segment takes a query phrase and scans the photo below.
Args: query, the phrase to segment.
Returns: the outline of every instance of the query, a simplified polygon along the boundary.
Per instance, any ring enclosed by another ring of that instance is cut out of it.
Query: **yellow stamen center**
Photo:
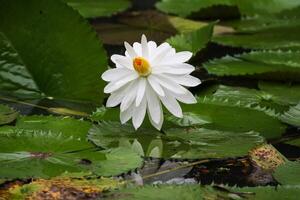
[[[145,58],[141,57],[136,57],[135,59],[134,57],[133,63],[134,69],[138,72],[140,76],[148,76],[151,72],[151,67],[149,63]]]

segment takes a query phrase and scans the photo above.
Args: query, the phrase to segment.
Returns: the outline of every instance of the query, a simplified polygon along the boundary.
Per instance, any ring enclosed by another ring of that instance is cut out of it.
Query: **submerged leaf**
[[[83,17],[87,18],[104,17],[108,17],[119,12],[126,10],[130,5],[130,1],[128,0],[112,0],[108,1],[98,0],[64,0],[68,5],[79,11],[79,12]]]
[[[106,54],[94,32],[88,24],[81,17],[78,13],[60,1],[46,0],[42,1],[38,0],[27,0],[29,1],[15,0],[10,1],[0,0],[0,28],[3,33],[0,36],[0,67],[3,72],[0,76],[0,89],[16,95],[26,95],[32,98],[54,97],[54,98],[98,103],[102,101],[103,97],[102,92],[105,83],[99,78],[100,74],[107,68]]]
[[[12,122],[17,118],[18,114],[18,112],[11,108],[5,105],[1,104],[0,105],[0,125],[2,125],[7,124]]]

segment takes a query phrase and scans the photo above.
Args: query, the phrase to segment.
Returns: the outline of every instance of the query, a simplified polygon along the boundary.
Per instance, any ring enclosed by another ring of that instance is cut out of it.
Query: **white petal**
[[[149,56],[149,60],[153,60],[152,59],[156,52],[157,45],[154,41],[150,41],[148,42]]]
[[[128,109],[122,112],[120,112],[120,120],[122,124],[126,123],[132,116],[134,109],[135,105],[134,107],[134,104],[131,104]]]
[[[136,99],[136,106],[139,106],[145,93],[146,85],[146,79],[144,78],[140,78],[138,84],[137,94]]]
[[[187,51],[181,51],[183,52],[179,52],[171,56],[168,56],[167,59],[163,60],[167,63],[171,63],[169,64],[176,63],[182,63],[186,62],[191,58],[193,54],[191,52]]]
[[[110,69],[104,72],[101,77],[104,81],[116,81],[120,79],[125,76],[126,76],[133,72],[132,71],[125,68],[112,68],[114,69]]]
[[[189,75],[180,76],[176,75],[166,74],[168,75],[164,75],[166,76],[173,80],[177,83],[184,86],[190,87],[194,87],[200,84],[201,84],[201,80],[193,76]]]
[[[197,103],[197,101],[193,94],[188,90],[187,91],[185,94],[177,94],[170,92],[178,101],[188,104],[193,104]]]
[[[159,123],[155,123],[152,119],[150,113],[149,115],[149,110],[148,112],[149,120],[154,127],[158,130],[162,130],[161,129],[164,119],[162,108],[162,107],[159,108],[161,109],[160,114],[161,114]]]
[[[153,79],[153,75],[149,75],[147,79],[149,84],[150,84],[152,88],[158,95],[163,96],[165,95],[164,91],[160,85],[157,81],[156,82],[154,77]]]
[[[162,109],[161,108],[161,104],[157,96],[157,95],[150,86],[147,86],[146,93],[148,108],[148,109],[150,116],[154,123],[159,124],[161,116]]]
[[[147,40],[146,36],[143,34],[141,40],[141,46],[142,52],[142,56],[146,58],[149,58],[149,52]]]
[[[124,41],[124,45],[125,47],[127,52],[131,58],[133,58],[137,57],[137,54],[133,48],[129,43],[125,42]]]
[[[163,73],[172,74],[181,74],[183,75],[188,74],[194,71],[195,69],[196,68],[191,65],[186,63],[179,63],[181,64],[165,65],[161,65],[153,66],[152,69],[152,73],[157,74]]]
[[[132,70],[133,68],[133,63],[131,59],[127,57],[122,56],[122,57],[115,58],[116,67],[117,66],[121,66],[119,67],[130,69]]]
[[[167,43],[162,43],[161,45],[157,47],[155,55],[153,56],[150,62],[154,65],[159,64],[160,61],[166,56],[167,56],[170,51],[172,51],[172,47]]]
[[[121,102],[124,97],[124,93],[122,92],[115,92],[111,94],[107,100],[106,105],[106,107],[114,107],[121,103]]]
[[[104,89],[104,93],[111,93],[117,90],[123,86],[134,80],[138,78],[138,75],[136,73],[132,73],[122,79],[115,82],[111,82],[107,85],[106,86]]]
[[[122,100],[120,108],[121,112],[122,112],[129,108],[129,107],[134,101],[136,97],[137,91],[137,87],[139,80],[137,80],[136,83],[132,84],[128,89],[126,92],[125,96]]]
[[[176,100],[174,96],[173,96],[168,92],[166,90],[166,95],[163,97],[159,96],[159,97],[161,100],[163,104],[170,112],[171,113],[175,116],[181,118],[183,116],[182,111],[182,110],[179,104]]]
[[[132,118],[132,122],[135,129],[138,129],[141,125],[145,117],[146,111],[146,97],[144,96],[142,101],[140,105],[137,107],[135,107]]]
[[[140,43],[136,42],[134,42],[133,47],[133,48],[135,51],[137,55],[138,56],[142,56],[142,47]]]
[[[154,75],[153,73],[152,78],[153,79],[165,88],[177,94],[184,94],[186,91],[186,89],[180,85],[175,82],[171,79],[161,74],[156,74]]]

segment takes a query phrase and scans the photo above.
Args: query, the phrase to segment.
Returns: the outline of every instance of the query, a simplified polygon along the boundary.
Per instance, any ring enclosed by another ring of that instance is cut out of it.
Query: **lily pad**
[[[285,130],[286,126],[280,123],[280,121],[274,117],[268,115],[262,111],[254,110],[250,108],[238,107],[233,104],[224,103],[220,103],[220,101],[215,101],[211,99],[200,96],[196,98],[198,102],[196,105],[182,105],[184,111],[190,113],[195,113],[195,117],[199,116],[199,121],[204,119],[207,123],[200,125],[204,128],[223,131],[236,132],[247,132],[252,131],[260,133],[263,136],[267,138],[276,138],[280,137]]]
[[[286,52],[280,51],[253,51],[255,52],[246,53],[232,57],[233,56],[226,56],[222,58],[218,59],[212,60],[204,64],[204,66],[210,74],[213,74],[219,76],[249,76],[255,78],[261,78],[277,80],[293,80],[298,81],[298,76],[300,73],[300,62],[299,58],[300,52],[296,51],[290,51]]]
[[[0,125],[2,125],[7,124],[12,122],[17,118],[18,114],[18,112],[11,108],[5,105],[1,104],[0,105]]]
[[[88,138],[98,146],[105,148],[113,148],[123,146],[128,148],[129,147],[141,155],[142,154],[149,157],[178,158],[188,159],[205,158],[218,158],[240,156],[246,155],[249,150],[259,144],[263,144],[264,140],[258,133],[252,132],[240,133],[224,131],[212,130],[201,128],[188,127],[184,128],[172,128],[164,130],[165,134],[161,134],[157,131],[146,128],[139,129],[137,132],[133,129],[131,125],[122,125],[118,122],[103,122],[98,125],[94,125],[92,129],[90,130]],[[137,144],[139,144],[140,148],[136,148]],[[141,153],[141,147],[144,152]]]
[[[103,100],[104,96],[101,92],[104,87],[104,82],[98,77],[107,69],[107,61],[106,54],[94,31],[78,13],[61,1],[46,0],[42,1],[36,0],[27,0],[29,1],[15,0],[9,1],[1,0],[0,15],[0,45],[1,57],[0,68],[3,72],[0,76],[0,89],[14,95],[32,98],[40,98],[49,97],[68,100],[99,103]]]
[[[283,10],[287,9],[291,9],[296,7],[300,5],[300,3],[296,1],[274,0],[262,0],[258,1],[246,0],[241,1],[235,0],[208,0],[204,1],[200,0],[163,0],[156,4],[157,8],[165,12],[179,15],[184,16],[188,16],[192,14],[192,13],[201,12],[202,9],[211,7],[216,6],[220,6],[224,5],[229,6],[234,6],[238,7],[241,14],[244,15],[264,15],[273,13],[277,13]]]
[[[43,116],[39,116],[35,115],[33,116],[23,116],[18,118],[16,125],[16,127],[21,129],[32,130],[49,131],[57,133],[61,133],[65,136],[72,136],[80,138],[85,141],[89,129],[90,129],[92,125],[90,122],[82,120],[78,120],[71,117],[65,117]]]
[[[100,151],[80,136],[64,134],[64,132],[59,132],[48,130],[34,130],[11,127],[2,127],[0,130],[1,145],[0,150],[0,168],[1,166],[0,178],[19,178],[38,177],[47,178],[59,175],[65,172],[79,172],[83,171],[88,172],[92,172],[98,175],[108,176],[111,175],[117,175],[138,167],[142,164],[142,159],[135,153],[132,150],[124,148],[116,149],[112,149],[109,151]],[[115,164],[115,168],[110,168],[112,162]]]
[[[83,17],[87,18],[104,17],[108,17],[112,15],[125,10],[129,8],[130,6],[130,1],[128,0],[112,0],[108,1],[98,0],[64,0],[68,5],[79,11],[79,12]]]
[[[270,49],[277,50],[275,49],[298,50],[300,47],[300,38],[299,34],[300,26],[289,26],[285,27],[276,27],[250,32],[252,31],[246,32],[236,32],[232,34],[227,34],[215,36],[212,41],[222,45],[234,47],[240,47],[248,49],[255,49],[257,50]]]

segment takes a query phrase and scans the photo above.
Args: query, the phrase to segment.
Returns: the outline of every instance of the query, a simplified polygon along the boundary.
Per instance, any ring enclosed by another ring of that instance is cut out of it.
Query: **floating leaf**
[[[210,61],[204,64],[204,66],[210,74],[213,74],[219,76],[250,76],[259,78],[264,77],[268,79],[283,80],[291,79],[297,81],[300,73],[300,61],[298,57],[300,56],[300,52],[295,52],[287,51],[289,52],[275,51],[253,51],[255,52],[245,53],[234,57],[228,56]]]
[[[90,122],[82,120],[78,120],[71,117],[65,117],[43,116],[22,116],[17,120],[16,127],[21,129],[32,130],[49,131],[57,133],[61,133],[65,136],[73,136],[85,140],[89,129],[90,129],[92,125]]]
[[[17,118],[18,114],[18,112],[11,108],[5,105],[1,104],[0,105],[0,125],[7,124],[12,122]]]
[[[210,40],[213,33],[213,28],[215,23],[211,23],[199,29],[188,33],[184,33],[177,35],[174,36],[168,39],[167,38],[167,42],[171,44],[177,51],[189,51],[195,54],[205,47],[206,45]]]
[[[88,18],[103,17],[107,17],[117,13],[125,10],[129,8],[130,4],[130,0],[112,0],[108,1],[98,0],[64,0],[68,5],[79,11],[79,12],[83,17]]]
[[[259,14],[263,15],[271,13],[276,13],[286,9],[294,8],[300,5],[300,3],[296,1],[274,0],[259,0],[261,1],[245,0],[241,1],[237,0],[205,0],[207,1],[199,0],[163,0],[156,4],[157,8],[165,12],[179,15],[183,16],[187,16],[193,14],[191,13],[200,12],[202,9],[207,8],[214,6],[237,6],[241,14],[246,15],[252,15]]]
[[[276,169],[273,175],[278,182],[284,185],[299,185],[300,175],[300,162],[292,162],[290,161],[282,165],[277,168]]]
[[[205,158],[209,157],[213,158],[241,156],[246,155],[249,150],[259,144],[263,144],[264,140],[258,133],[250,132],[242,133],[223,131],[211,130],[203,128],[195,128],[191,127],[183,128],[172,128],[164,130],[165,134],[161,134],[154,130],[142,128],[136,131],[129,125],[122,125],[117,122],[103,122],[98,125],[96,125],[90,130],[88,138],[98,146],[106,148],[114,148],[120,146],[130,147],[138,153],[149,157],[178,158],[192,159],[199,158]],[[142,154],[140,148],[136,148],[137,141],[145,151]]]
[[[100,103],[103,98],[102,91],[104,86],[104,82],[99,77],[105,70],[107,66],[106,56],[105,52],[91,27],[71,8],[59,1],[47,0],[42,1],[38,0],[27,0],[29,1],[15,0],[9,1],[1,0],[0,17],[0,28],[3,34],[0,34],[0,44],[1,48],[0,67],[3,72],[0,76],[0,87],[2,91],[6,91],[18,95],[26,95],[30,97],[41,98],[46,96],[61,99],[73,100]]]
[[[191,112],[196,114],[196,116],[200,116],[199,120],[200,119],[204,119],[211,123],[206,123],[201,125],[202,127],[210,129],[215,129],[224,131],[243,132],[254,131],[259,133],[263,136],[267,138],[275,138],[280,137],[283,132],[284,132],[286,127],[277,119],[266,114],[260,111],[251,109],[251,108],[238,107],[234,104],[222,103],[203,97],[198,97],[198,103],[195,105],[183,105],[183,110],[187,112]]]
[[[73,172],[90,171],[102,176],[117,175],[126,172],[131,169],[139,167],[142,163],[142,159],[135,153],[131,150],[124,147],[110,150],[111,151],[100,151],[94,148],[92,144],[86,141],[85,136],[90,125],[80,121],[77,122],[73,119],[66,119],[50,117],[44,117],[34,116],[22,118],[17,122],[17,127],[11,127],[7,126],[0,129],[0,168],[1,166],[0,178],[6,178],[49,177],[56,176],[66,171]],[[115,163],[115,167],[110,166]]]
[[[220,85],[213,91],[207,94],[203,97],[207,101],[208,99],[216,104],[240,107],[250,108],[256,110],[262,111],[271,116],[277,117],[281,113],[288,110],[289,106],[292,106],[296,104],[296,102],[300,101],[300,97],[297,91],[300,89],[298,85],[287,85],[269,82],[260,82],[258,87],[262,90],[253,89],[242,87],[235,87]]]
[[[284,115],[279,116],[280,120],[281,120],[286,123],[294,126],[300,127],[300,103],[299,103],[295,106],[290,108],[290,110],[289,110],[283,114]]]
[[[260,30],[253,32],[236,32],[232,34],[227,34],[215,36],[212,41],[222,45],[234,47],[239,47],[251,49],[299,49],[300,45],[300,35],[298,34],[300,30],[300,26],[289,26],[285,27],[277,27],[266,29]]]

